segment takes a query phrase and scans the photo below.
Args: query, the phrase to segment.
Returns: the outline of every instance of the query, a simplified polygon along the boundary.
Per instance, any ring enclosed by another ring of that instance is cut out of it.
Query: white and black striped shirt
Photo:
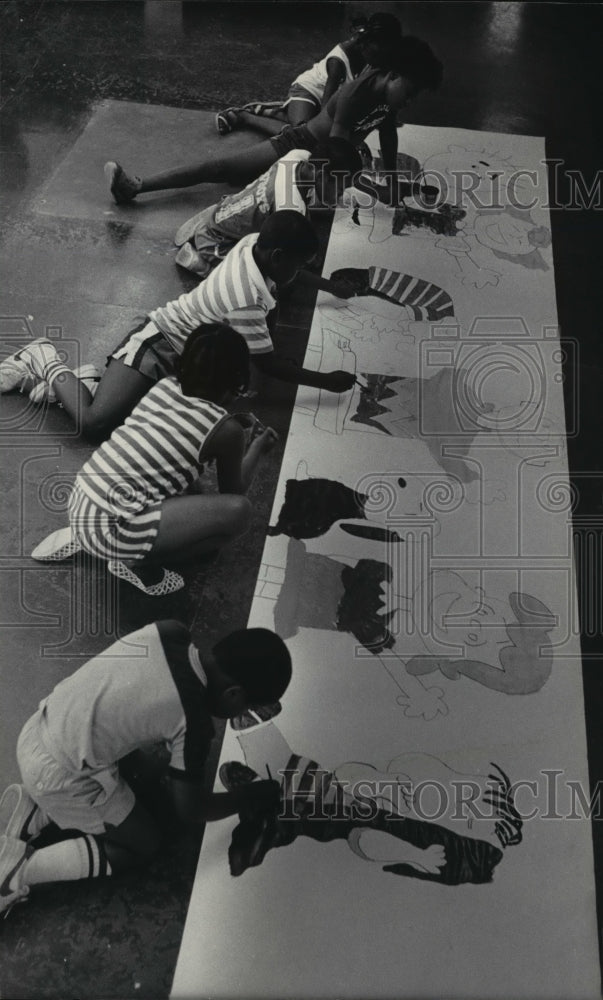
[[[176,378],[172,376],[161,380],[139,402],[131,414],[94,453],[78,474],[76,485],[102,510],[129,518],[150,505],[185,491],[198,476],[200,450],[221,421],[229,415],[223,408],[209,401],[184,395]]]
[[[262,275],[253,257],[253,249],[258,238],[258,233],[252,233],[239,241],[213,272],[192,291],[151,312],[149,316],[177,352],[181,354],[189,334],[203,323],[226,323],[242,334],[248,345],[250,353],[267,353],[274,350],[266,320],[268,314],[275,306],[274,283]]]

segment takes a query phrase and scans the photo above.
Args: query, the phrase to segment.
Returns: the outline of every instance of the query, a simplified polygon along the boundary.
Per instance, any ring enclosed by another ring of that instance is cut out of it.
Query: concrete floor
[[[346,34],[350,16],[364,9],[357,3],[46,2],[27,0],[0,5],[3,42],[3,209],[1,342],[9,346],[45,332],[62,339],[70,355],[99,361],[127,330],[133,317],[191,287],[174,266],[171,254],[172,218],[186,218],[192,193],[174,195],[153,218],[150,210],[118,212],[104,193],[101,171],[92,177],[93,159],[76,160],[89,127],[98,126],[91,146],[100,163],[121,151],[103,147],[103,116],[114,101],[208,111],[252,98],[279,98],[295,74]],[[250,533],[230,550],[189,572],[186,593],[156,603],[126,587],[120,595],[107,588],[103,567],[38,567],[27,556],[34,543],[64,521],[66,486],[89,452],[57,409],[40,418],[18,397],[2,397],[4,473],[2,544],[3,627],[0,726],[0,785],[16,779],[15,740],[22,723],[51,686],[119,635],[158,617],[183,616],[196,635],[210,639],[246,623],[283,446],[271,455],[250,495],[256,512]],[[553,190],[559,205],[568,203],[570,170],[581,170],[590,188],[599,164],[595,133],[601,104],[602,7],[588,4],[438,3],[379,3],[399,15],[406,30],[428,39],[445,64],[445,83],[441,93],[420,98],[408,119],[418,123],[547,136],[548,158],[562,161]],[[1,947],[2,997],[166,997],[169,993],[200,841],[173,830],[170,845],[147,872],[100,883],[81,883],[39,892],[35,901],[15,910],[3,928]],[[576,433],[569,443],[572,478],[579,490],[576,530],[592,529],[599,540],[598,558],[577,564],[584,623],[584,674],[592,784],[603,776],[600,731],[603,691],[600,670],[600,605],[587,615],[586,595],[601,578],[601,459],[598,401],[601,359],[598,295],[601,212],[552,210],[552,218],[559,317],[564,337],[579,344],[579,363],[568,360],[565,370],[568,415],[576,411]],[[280,335],[289,355],[302,358],[313,304],[294,292],[284,308]],[[278,429],[284,444],[294,394],[289,387],[258,382],[258,416]],[[216,142],[208,115],[199,116],[199,131],[189,135],[190,116],[172,145],[174,159],[186,161],[192,147]],[[136,784],[157,799],[159,757],[131,763]],[[601,823],[593,823],[599,882],[603,867]],[[198,207],[214,201],[215,191],[198,190]]]

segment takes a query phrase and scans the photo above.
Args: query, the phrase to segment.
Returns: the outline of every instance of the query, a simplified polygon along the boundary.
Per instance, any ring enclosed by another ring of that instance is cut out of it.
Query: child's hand
[[[336,297],[343,299],[348,299],[356,295],[356,288],[352,282],[341,279],[330,280],[329,283],[328,292]]]
[[[261,452],[266,453],[271,450],[279,439],[277,432],[269,427],[263,429],[257,437]]]
[[[237,790],[241,798],[241,803],[246,810],[251,808],[260,812],[276,808],[280,801],[280,785],[278,781],[270,779],[255,781],[241,787]]]
[[[356,380],[355,374],[342,370],[338,370],[327,374],[324,377],[323,387],[328,391],[339,393],[346,391],[352,388]]]
[[[232,415],[242,427],[244,431],[245,443],[245,451],[246,453],[253,440],[259,436],[265,430],[264,426],[258,418],[253,414],[249,412],[238,412]]]

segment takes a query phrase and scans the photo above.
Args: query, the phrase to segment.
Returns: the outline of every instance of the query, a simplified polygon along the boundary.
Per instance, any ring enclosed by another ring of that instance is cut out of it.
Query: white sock
[[[61,374],[66,373],[74,374],[72,369],[70,368],[57,358],[56,360],[48,363],[44,369],[44,379],[47,383],[50,386],[56,377]]]
[[[35,851],[26,863],[23,872],[23,881],[26,886],[61,881],[86,879],[111,874],[111,867],[106,857],[102,843],[95,837],[88,834],[77,838],[63,841]]]

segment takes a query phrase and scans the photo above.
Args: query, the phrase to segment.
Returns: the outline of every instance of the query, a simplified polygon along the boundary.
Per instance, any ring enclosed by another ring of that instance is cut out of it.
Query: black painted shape
[[[383,542],[403,542],[404,540],[396,532],[376,526],[367,526],[344,523],[340,525],[341,529],[349,534],[369,540]]]
[[[341,576],[344,592],[337,609],[337,630],[351,632],[365,648],[374,654],[393,647],[395,639],[387,626],[395,612],[383,613],[384,603],[381,585],[390,582],[392,575],[391,567],[385,563],[367,559],[361,559],[354,568],[344,567]]]
[[[389,386],[393,383],[403,382],[403,377],[361,373],[366,380],[367,386],[362,388],[356,412],[350,419],[353,423],[359,423],[375,428],[386,434],[391,436],[391,432],[375,418],[384,413],[390,412],[388,407],[381,404],[382,400],[396,398],[396,392]]]
[[[276,525],[268,528],[268,535],[273,536],[283,534],[296,539],[313,538],[323,534],[336,522],[344,518],[365,518],[364,507],[367,498],[344,484],[324,478],[312,478],[303,480],[288,479],[286,485],[284,502]]]
[[[413,227],[431,230],[434,234],[446,236],[457,236],[457,223],[465,217],[466,213],[455,206],[445,203],[433,211],[426,211],[405,205],[396,208],[392,225],[392,235],[398,235],[406,229]]]

